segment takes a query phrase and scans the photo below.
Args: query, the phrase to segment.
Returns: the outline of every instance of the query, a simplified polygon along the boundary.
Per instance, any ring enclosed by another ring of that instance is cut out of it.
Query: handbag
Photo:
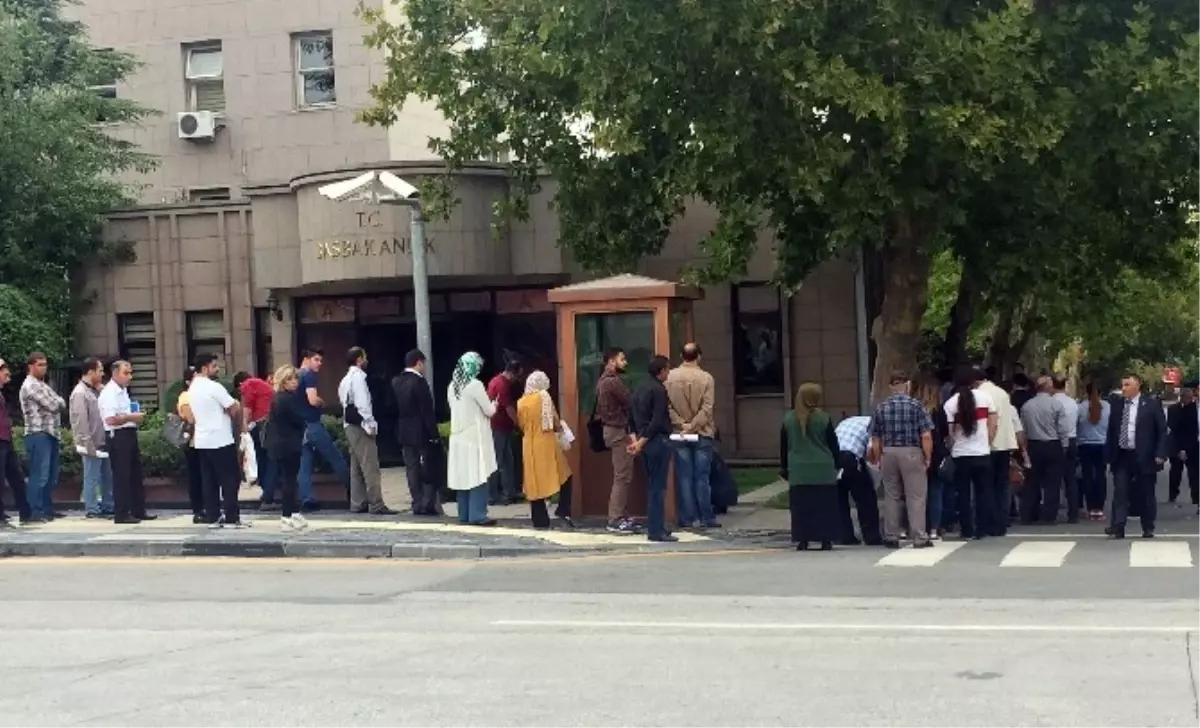
[[[1026,478],[1023,466],[1016,460],[1010,458],[1009,462],[1008,483],[1016,490],[1020,490],[1026,483]]]
[[[353,403],[353,384],[348,390],[347,397],[348,401],[343,410],[343,418],[345,423],[354,426],[362,426],[363,419],[357,407]]]
[[[170,412],[167,416],[163,426],[163,436],[170,444],[178,448],[186,447],[190,439],[190,429],[187,422],[177,414]]]
[[[598,453],[602,453],[610,450],[605,441],[603,424],[596,416],[597,401],[594,402],[591,414],[586,424],[589,446],[592,451]]]
[[[955,475],[955,466],[952,457],[945,457],[940,465],[938,469],[938,476],[943,483],[953,483]]]

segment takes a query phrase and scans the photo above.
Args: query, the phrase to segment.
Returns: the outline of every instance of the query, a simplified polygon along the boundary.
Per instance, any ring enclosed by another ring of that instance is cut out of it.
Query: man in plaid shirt
[[[841,473],[838,484],[839,515],[842,522],[842,532],[846,535],[842,545],[856,545],[861,542],[854,535],[850,511],[850,496],[854,498],[862,540],[869,545],[881,545],[879,516],[874,482],[867,467],[867,461],[871,418],[866,416],[856,416],[843,419],[835,429],[840,451],[838,460]]]
[[[901,529],[901,515],[902,501],[907,507],[909,525],[914,549],[933,546],[926,532],[927,471],[932,457],[932,421],[921,403],[909,396],[910,378],[905,372],[893,371],[890,376],[891,396],[877,407],[871,426],[871,450],[880,460],[885,492],[884,517],[885,522],[884,545],[890,548],[898,548]]]
[[[52,493],[58,482],[60,461],[59,442],[59,422],[66,403],[45,381],[48,370],[48,362],[44,353],[34,352],[27,359],[27,375],[20,389],[19,398],[25,426],[24,440],[28,461],[29,473],[27,495],[33,520],[50,520],[64,515],[53,511]]]

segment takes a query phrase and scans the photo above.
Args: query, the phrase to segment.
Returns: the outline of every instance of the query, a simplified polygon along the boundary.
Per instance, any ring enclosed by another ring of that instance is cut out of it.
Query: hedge
[[[144,477],[181,478],[185,475],[186,463],[183,451],[167,441],[162,434],[162,424],[166,418],[159,411],[147,415],[139,429],[138,437]],[[82,472],[81,456],[76,452],[71,431],[63,428],[60,432],[60,473],[64,476],[80,476]],[[335,444],[344,456],[349,452],[341,418],[327,415],[322,418],[322,423],[333,438]],[[23,441],[23,428],[18,427],[13,430],[13,445],[26,472],[28,472],[28,464]],[[317,472],[332,472],[327,464],[317,457]]]

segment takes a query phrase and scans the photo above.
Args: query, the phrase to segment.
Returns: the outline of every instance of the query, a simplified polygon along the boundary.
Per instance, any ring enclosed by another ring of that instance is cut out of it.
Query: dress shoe
[[[93,520],[97,519],[106,520],[110,520],[110,517],[105,515],[101,512],[88,512],[85,516],[86,519]]]
[[[53,518],[57,519],[62,518],[66,518],[68,514],[63,512],[58,512],[56,511],[52,513],[53,517]]]
[[[1155,537],[1154,531],[1150,530],[1144,530],[1142,534],[1142,539],[1151,539]]]
[[[209,523],[208,519],[202,515],[193,515],[192,523],[195,525],[201,525]]]
[[[648,536],[648,541],[662,543],[669,543],[678,542],[678,538],[668,533],[666,534]]]
[[[136,518],[141,521],[150,521],[155,520],[159,517],[155,514],[151,514],[145,513],[137,516]]]
[[[932,541],[928,540],[918,541],[913,543],[912,546],[915,549],[928,548],[932,548],[934,545]]]
[[[476,521],[471,523],[470,525],[478,526],[483,527],[490,527],[498,525],[495,519],[487,518],[480,521]]]
[[[20,518],[20,525],[35,525],[49,523],[48,519],[40,516],[33,516],[26,518]]]
[[[369,511],[368,507],[363,506],[358,508],[352,508],[348,511],[352,514],[367,514]]]
[[[1110,539],[1117,540],[1126,538],[1125,537],[1124,529],[1118,530],[1111,527],[1105,527],[1105,533]]]
[[[115,518],[113,523],[120,525],[135,525],[140,523],[142,521],[140,519],[132,517],[122,517],[120,518]]]
[[[881,543],[885,548],[890,549],[899,549],[900,545],[898,541],[892,540],[883,540]]]
[[[822,541],[820,545],[820,551],[830,551],[834,548],[832,542],[828,541]]]
[[[399,512],[385,506],[384,507],[370,511],[371,515],[385,516],[398,515]]]

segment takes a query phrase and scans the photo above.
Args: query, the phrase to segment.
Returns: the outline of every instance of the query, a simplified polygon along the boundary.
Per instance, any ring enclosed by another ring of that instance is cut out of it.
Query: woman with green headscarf
[[[497,469],[497,463],[490,425],[490,419],[496,411],[496,404],[488,399],[485,387],[478,377],[483,365],[483,358],[477,352],[467,352],[458,360],[447,393],[451,416],[448,455],[447,486],[457,492],[458,516],[460,522],[478,525],[495,525],[495,520],[488,518],[488,480]]]

